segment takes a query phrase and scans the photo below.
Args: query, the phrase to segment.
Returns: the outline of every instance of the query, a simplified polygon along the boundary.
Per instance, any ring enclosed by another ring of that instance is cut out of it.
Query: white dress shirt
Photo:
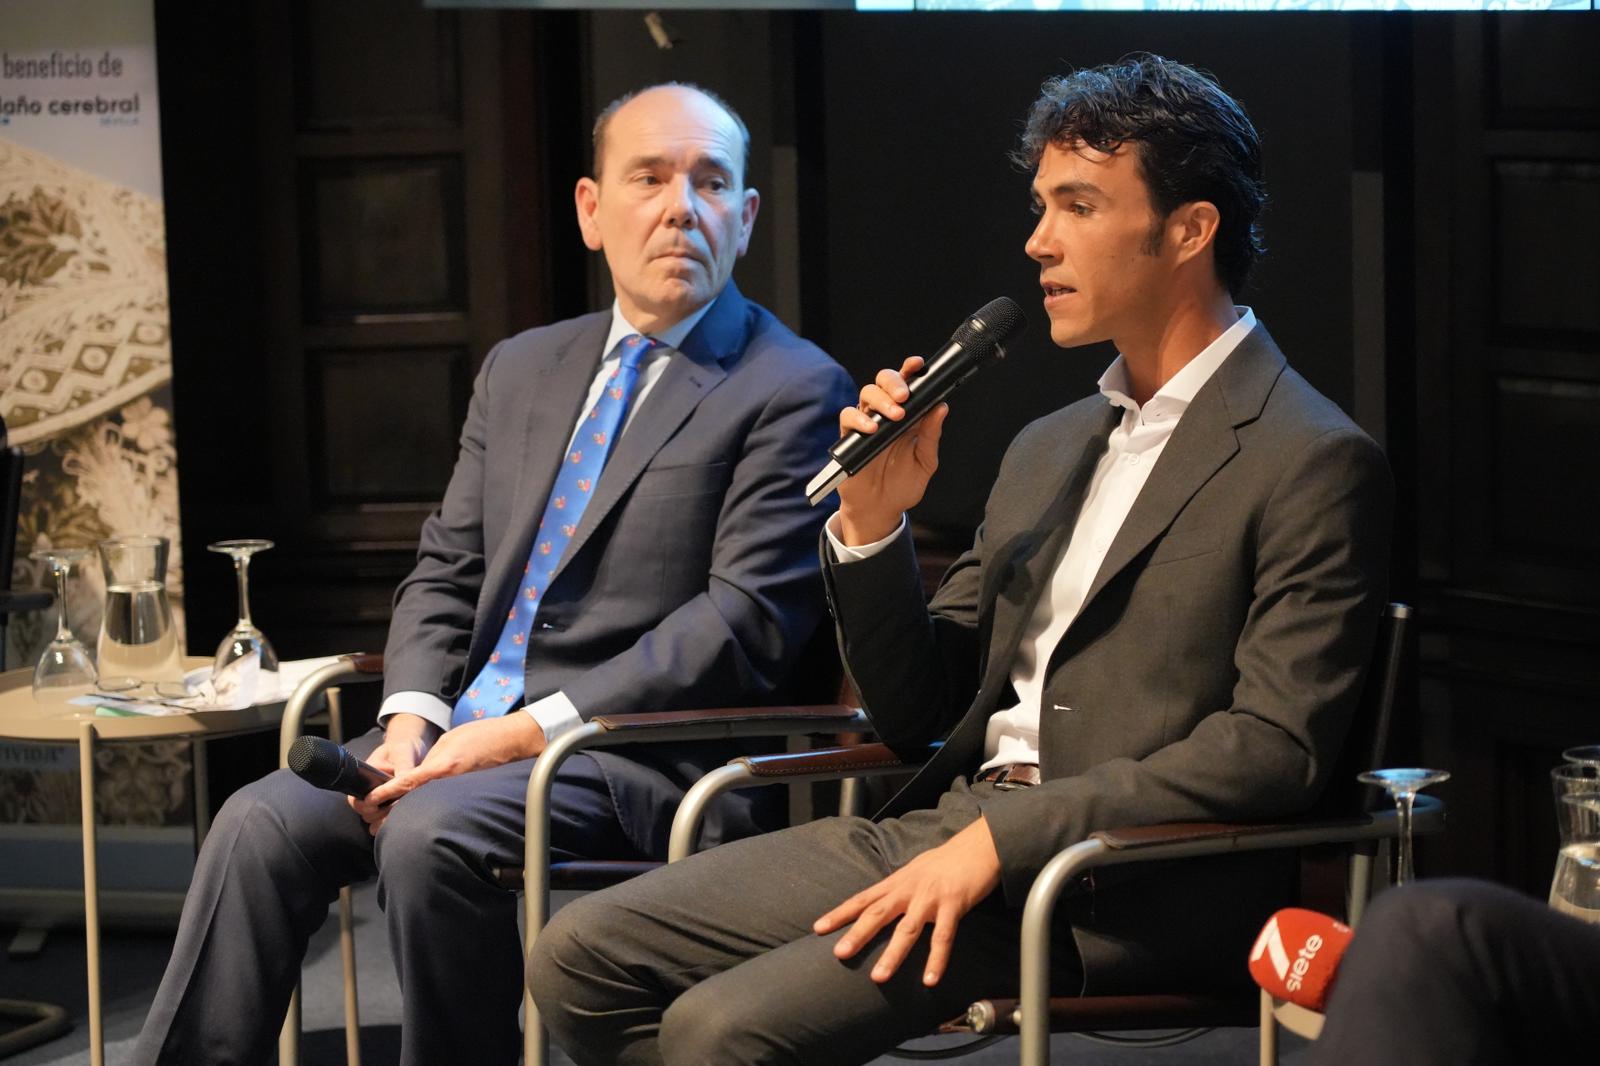
[[[710,302],[672,327],[649,333],[635,328],[625,319],[618,303],[613,302],[611,327],[602,350],[604,354],[568,440],[568,448],[585,422],[585,413],[595,405],[609,381],[612,369],[620,363],[619,342],[629,335],[642,334],[658,342],[641,362],[639,383],[617,439],[626,431],[668,365],[671,350],[678,348],[711,307]],[[391,694],[383,703],[377,720],[381,723],[394,713],[414,713],[447,731],[450,727],[453,708],[434,694],[418,691],[402,691]],[[547,744],[583,721],[578,710],[565,693],[558,691],[522,707],[541,725]]]
[[[1048,593],[1041,597],[1027,624],[1009,677],[1019,702],[994,714],[987,725],[984,768],[1014,763],[1039,763],[1039,719],[1049,657],[1077,615],[1107,553],[1178,423],[1192,399],[1257,323],[1251,308],[1238,307],[1239,319],[1167,381],[1142,407],[1131,398],[1125,361],[1120,354],[1099,379],[1100,392],[1124,413],[1095,469],[1071,534],[1057,560]],[[893,535],[873,544],[848,549],[836,537],[836,516],[826,526],[836,559],[843,563],[868,557],[905,532],[905,520]]]

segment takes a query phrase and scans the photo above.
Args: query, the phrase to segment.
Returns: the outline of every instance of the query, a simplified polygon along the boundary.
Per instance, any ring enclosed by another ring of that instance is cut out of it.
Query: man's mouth
[[[1046,302],[1073,294],[1077,291],[1075,288],[1042,280],[1041,284],[1043,289]]]

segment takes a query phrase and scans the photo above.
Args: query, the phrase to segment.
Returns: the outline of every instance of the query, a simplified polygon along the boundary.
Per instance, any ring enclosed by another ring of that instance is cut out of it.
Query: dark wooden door
[[[1476,16],[1416,23],[1417,139],[1415,197],[1419,470],[1416,474],[1422,588],[1423,758],[1455,772],[1441,792],[1451,801],[1451,829],[1433,849],[1430,873],[1453,871],[1492,877],[1542,895],[1548,888],[1557,845],[1548,773],[1563,747],[1600,738],[1600,251],[1600,28],[1593,17]]]
[[[383,647],[393,587],[412,565],[419,528],[449,481],[475,369],[498,338],[552,317],[552,243],[544,177],[567,141],[565,128],[545,131],[541,32],[559,32],[567,23],[523,13],[436,11],[378,0],[262,2],[209,13],[165,4],[161,14],[164,94],[177,108],[167,132],[174,289],[183,509],[191,595],[190,650],[206,654],[232,619],[233,595],[224,560],[204,552],[206,542],[225,536],[267,536],[278,544],[253,567],[255,618],[286,658]],[[572,268],[581,271],[581,249],[573,242]]]

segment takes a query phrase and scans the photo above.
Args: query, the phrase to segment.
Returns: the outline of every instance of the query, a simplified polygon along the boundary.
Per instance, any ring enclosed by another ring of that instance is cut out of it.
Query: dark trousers
[[[843,931],[817,937],[810,926],[823,913],[954,835],[978,817],[978,800],[992,785],[957,786],[934,808],[877,824],[861,818],[835,818],[724,845],[570,904],[561,910],[537,940],[527,975],[542,1017],[563,1049],[578,1063],[681,1064],[827,1063],[833,1066],[869,1060],[906,1039],[926,1034],[982,996],[1015,994],[1018,978],[1018,912],[1007,909],[996,892],[967,915],[959,927],[950,965],[939,985],[929,990],[921,982],[929,929],[889,982],[878,986],[868,975],[894,928],[892,924],[853,959],[841,963],[831,952]],[[1077,958],[1069,936],[1058,936],[1052,952],[1063,986],[1077,988]]]
[[[1322,1036],[1313,1046],[1309,1062],[1318,1066],[1472,1066],[1483,1064],[1592,1061],[1600,1038],[1600,928],[1555,912],[1542,903],[1485,881],[1426,881],[1383,894],[1368,912],[1338,970]]]
[[[491,868],[522,865],[526,790],[532,759],[425,784],[395,804],[375,840],[342,795],[311,787],[287,771],[277,771],[239,791],[223,806],[199,855],[170,962],[133,1055],[134,1063],[213,1064],[268,1062],[309,942],[341,886],[375,876],[403,998],[402,1064],[513,1063],[518,1058],[522,960],[516,918],[517,897],[492,881]],[[553,792],[552,839],[557,857],[641,857],[621,829],[606,780],[595,760],[581,754],[564,763]],[[358,757],[370,753],[382,739],[376,729],[348,745]]]

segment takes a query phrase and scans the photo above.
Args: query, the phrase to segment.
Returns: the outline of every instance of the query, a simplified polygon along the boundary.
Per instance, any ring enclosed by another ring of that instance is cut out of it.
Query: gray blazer
[[[1019,908],[1035,875],[1052,855],[1098,829],[1173,821],[1268,819],[1304,811],[1319,795],[1353,713],[1385,595],[1393,490],[1387,466],[1376,444],[1292,370],[1263,327],[1257,326],[1196,395],[1112,545],[1077,617],[1050,658],[1040,724],[1043,784],[997,795],[983,807],[1002,861],[1004,899]],[[1027,426],[1006,453],[973,547],[956,562],[926,610],[908,537],[868,561],[826,568],[843,652],[872,720],[887,743],[909,751],[944,736],[943,749],[889,806],[889,815],[932,804],[954,778],[976,770],[989,717],[1010,700],[1009,676],[1016,649],[1074,523],[1085,488],[1121,412],[1096,395]],[[1183,877],[1114,873],[1126,886],[1081,898],[1074,930],[1092,988],[1111,990],[1160,972],[1177,986],[1201,975],[1213,939],[1241,978],[1243,950],[1283,885],[1273,874],[1265,892],[1249,881],[1282,861],[1268,859],[1185,865]]]
[[[730,285],[686,338],[616,446],[541,605],[529,642],[525,691],[529,701],[563,690],[583,716],[783,701],[789,669],[822,615],[822,594],[811,548],[825,514],[807,505],[802,488],[837,435],[837,410],[852,401],[853,387],[842,368]],[[427,691],[452,704],[492,651],[532,546],[536,526],[599,360],[611,317],[606,311],[523,332],[494,347],[479,373],[461,438],[461,451],[442,505],[424,524],[416,568],[398,587],[386,653],[385,691]],[[731,755],[723,746],[657,752],[657,761],[687,772],[718,765]],[[607,772],[627,773],[626,760],[602,753]]]

